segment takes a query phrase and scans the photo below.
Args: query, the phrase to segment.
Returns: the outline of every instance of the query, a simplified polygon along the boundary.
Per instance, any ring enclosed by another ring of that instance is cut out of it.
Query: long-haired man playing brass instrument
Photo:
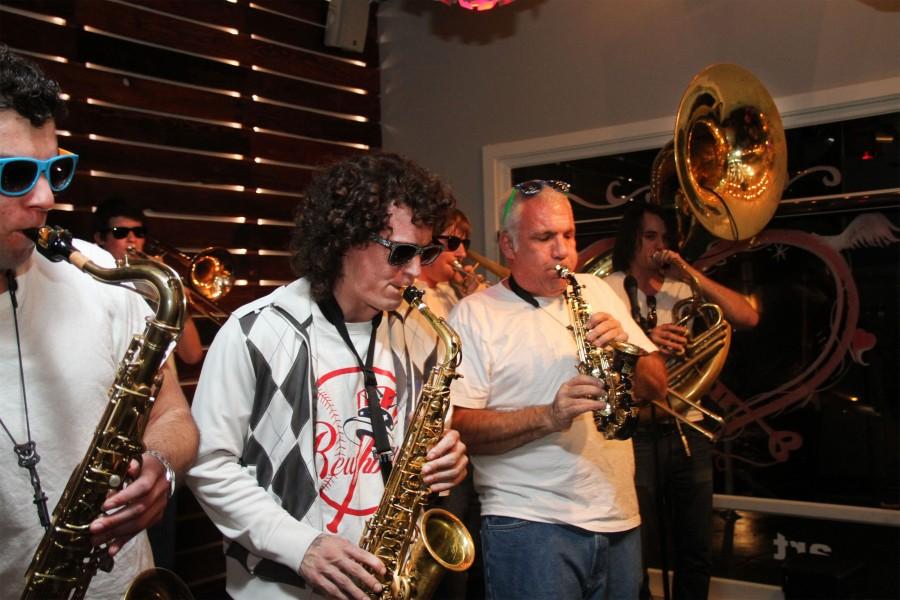
[[[511,276],[499,284],[464,298],[451,314],[450,323],[458,331],[465,347],[460,380],[453,385],[454,421],[472,455],[474,480],[482,508],[482,543],[486,589],[490,598],[596,599],[636,597],[640,581],[640,521],[633,479],[633,455],[630,441],[608,440],[598,430],[591,413],[605,408],[603,380],[577,372],[578,354],[563,293],[568,283],[557,274],[557,264],[573,270],[577,259],[573,213],[564,182],[539,180],[517,184],[504,199],[500,238],[501,249],[511,268]],[[586,341],[597,346],[627,341],[652,352],[655,348],[629,317],[624,305],[600,279],[582,274],[577,278],[595,312],[587,323]],[[633,383],[636,397],[646,400],[662,397],[666,386],[663,363],[655,352],[639,359]]]
[[[107,392],[133,334],[142,331],[149,309],[136,293],[96,281],[67,262],[52,262],[34,253],[34,243],[22,231],[44,225],[55,195],[70,185],[78,158],[58,149],[55,125],[62,108],[58,85],[44,76],[36,66],[0,46],[0,383],[0,413],[2,448],[0,455],[0,529],[4,542],[0,551],[0,598],[17,598],[23,590],[25,572],[49,522],[49,516],[88,446],[107,403]],[[117,563],[110,574],[99,573],[87,590],[91,598],[119,598],[138,572],[153,565],[144,529],[162,516],[172,490],[195,456],[198,438],[184,396],[174,381],[165,380],[150,414],[143,441],[149,451],[128,470],[133,483],[108,498],[102,508],[108,512],[91,523],[92,544],[106,544]],[[112,257],[95,246],[77,241],[77,247],[99,265],[112,268]]]
[[[199,456],[188,482],[204,509],[226,538],[227,592],[236,599],[329,597],[363,599],[383,588],[374,575],[385,576],[385,566],[376,556],[358,547],[365,522],[378,509],[393,449],[400,445],[417,392],[398,308],[402,292],[443,249],[432,237],[452,203],[449,191],[435,176],[400,156],[378,153],[350,158],[319,173],[296,210],[292,264],[300,278],[235,311],[217,335],[207,354],[192,408],[202,435]],[[449,489],[465,477],[467,460],[457,432],[448,429],[428,454],[421,472],[433,492]]]
[[[687,446],[681,440],[678,427],[668,414],[652,407],[643,413],[657,417],[655,425],[645,418],[634,437],[637,488],[644,529],[644,549],[660,544],[647,534],[668,521],[672,526],[674,550],[674,600],[707,598],[711,565],[710,546],[713,484],[710,440],[685,424],[681,427]],[[671,230],[667,225],[664,211],[654,204],[637,203],[627,209],[620,225],[613,254],[613,272],[606,280],[632,312],[633,316],[667,357],[683,353],[687,343],[690,323],[673,324],[673,308],[679,301],[691,298],[694,284],[706,300],[720,306],[726,319],[736,328],[749,328],[756,325],[759,315],[741,295],[713,281],[691,266],[674,250]],[[660,519],[658,494],[665,494],[668,513]],[[703,421],[703,414],[693,409],[686,414],[687,420]],[[654,462],[654,429],[657,436],[655,445],[658,455]],[[646,584],[642,596],[650,598]]]

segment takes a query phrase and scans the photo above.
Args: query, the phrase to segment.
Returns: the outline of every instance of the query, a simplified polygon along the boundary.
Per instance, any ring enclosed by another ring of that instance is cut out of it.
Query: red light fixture
[[[513,2],[513,0],[437,0],[451,7],[455,3],[462,8],[480,12],[489,10],[499,6],[507,5]]]

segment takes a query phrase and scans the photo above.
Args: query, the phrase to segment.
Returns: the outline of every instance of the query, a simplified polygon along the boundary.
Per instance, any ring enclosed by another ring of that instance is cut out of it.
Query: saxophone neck
[[[434,368],[455,371],[462,359],[460,338],[456,332],[448,325],[444,319],[435,315],[422,299],[424,292],[413,286],[408,286],[403,293],[404,299],[412,306],[418,310],[434,330],[445,350],[443,360]]]

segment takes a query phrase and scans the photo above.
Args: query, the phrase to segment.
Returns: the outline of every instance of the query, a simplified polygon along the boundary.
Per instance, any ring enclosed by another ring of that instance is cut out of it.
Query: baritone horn
[[[182,278],[186,283],[185,287],[192,305],[202,314],[221,327],[229,315],[216,302],[228,294],[234,285],[234,266],[231,254],[222,247],[209,247],[193,255],[187,254],[156,239],[147,238],[143,252],[132,247],[128,249],[129,254],[143,258],[158,259],[167,263],[167,259],[187,269],[187,276]]]
[[[704,302],[698,280],[678,261],[666,262],[662,252],[656,252],[651,259],[663,269],[675,268],[688,282],[692,291],[692,296],[677,302],[672,309],[674,325],[689,328],[687,345],[666,361],[668,387],[665,401],[653,400],[655,406],[675,419],[677,428],[686,454],[690,456],[690,448],[681,424],[687,425],[714,442],[718,440],[725,425],[723,417],[702,405],[699,399],[708,392],[717,379],[725,363],[730,346],[732,333],[730,324],[725,320],[721,307],[713,303]],[[716,422],[715,429],[708,429],[686,417],[689,409],[694,409]]]

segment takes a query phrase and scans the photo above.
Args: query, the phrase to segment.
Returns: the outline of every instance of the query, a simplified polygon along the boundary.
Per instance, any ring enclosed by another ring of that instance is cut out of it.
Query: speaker
[[[364,52],[369,15],[369,0],[330,0],[327,16],[325,34],[325,45],[358,52]]]

